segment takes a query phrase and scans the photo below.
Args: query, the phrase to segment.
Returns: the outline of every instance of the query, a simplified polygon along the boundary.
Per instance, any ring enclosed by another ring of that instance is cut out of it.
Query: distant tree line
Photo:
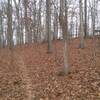
[[[0,4],[0,47],[4,47],[10,44],[11,45],[19,45],[27,43],[31,43],[38,42],[48,41],[48,47],[50,51],[51,53],[52,49],[50,50],[52,42],[53,39],[57,40],[55,39],[63,38],[63,33],[62,35],[61,27],[59,19],[60,9],[60,0],[17,0],[19,1],[13,0],[9,0],[5,1],[2,1]],[[81,41],[83,38],[93,34],[93,30],[94,32],[95,28],[98,29],[100,28],[99,16],[100,18],[99,11],[100,9],[98,4],[99,4],[100,1],[98,0],[86,1],[88,0],[64,0],[67,1],[67,5],[68,13],[67,12],[68,18],[68,36],[69,38],[76,37],[81,37]],[[82,45],[82,40],[81,43]]]

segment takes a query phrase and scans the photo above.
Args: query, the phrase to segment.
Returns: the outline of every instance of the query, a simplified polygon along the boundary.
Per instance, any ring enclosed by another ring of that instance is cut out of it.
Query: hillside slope
[[[17,46],[17,47],[13,49],[13,52],[6,48],[7,49],[0,49],[0,100],[100,100],[100,47],[98,38],[95,42],[95,46],[92,39],[86,39],[85,42],[85,47],[84,49],[80,49],[78,48],[79,44],[79,40],[77,39],[72,39],[69,44],[69,61],[71,70],[69,75],[67,76],[58,76],[57,74],[63,67],[63,44],[61,40],[53,41],[54,51],[52,54],[45,53],[47,52],[47,44],[45,43],[41,44],[37,44],[31,45],[33,44],[27,45]]]

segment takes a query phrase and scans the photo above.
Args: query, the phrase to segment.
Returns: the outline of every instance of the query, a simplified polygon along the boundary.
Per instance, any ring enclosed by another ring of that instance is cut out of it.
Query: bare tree
[[[11,0],[8,0],[8,6],[7,15],[8,21],[7,19],[8,23],[7,21],[8,29],[7,27],[8,40],[8,45],[11,49],[13,45],[13,36],[12,23],[12,9]]]
[[[33,38],[34,42],[37,42],[37,38],[36,25],[36,20],[37,13],[36,9],[37,11],[36,5],[37,1],[35,0],[33,0]]]
[[[2,10],[0,10],[0,15],[1,13],[0,18],[0,47],[3,47],[3,21]]]
[[[48,35],[48,53],[51,53],[52,51],[52,44],[51,31],[51,0],[46,0],[46,31]]]
[[[73,21],[74,13],[72,9],[71,19],[70,26],[70,33],[71,39],[73,36],[73,25],[74,25]]]
[[[95,35],[95,4],[96,4],[95,0],[92,0],[92,5],[91,12],[92,24],[93,31],[93,35]]]
[[[85,15],[84,13],[85,17],[84,16],[85,20],[84,29],[85,36],[86,38],[88,34],[87,31],[87,0],[84,0],[84,11]]]
[[[21,19],[23,19],[22,8],[20,10],[21,15],[20,16],[20,43],[23,44],[24,42],[24,33],[23,35],[24,23],[22,22],[25,22]]]
[[[82,48],[84,48],[84,33],[83,20],[83,7],[82,0],[79,1],[80,9],[80,43],[79,47]]]
[[[60,12],[59,19],[60,25],[62,29],[63,34],[64,48],[64,67],[63,74],[68,74],[69,70],[68,57],[68,13],[67,0],[60,0]]]
[[[28,37],[29,33],[28,24],[28,11],[27,13],[28,5],[28,0],[24,0],[24,13],[25,25],[25,42],[29,43],[28,42]]]
[[[42,6],[41,8],[43,0],[39,0],[39,5],[38,18],[38,39],[41,40],[41,12]]]
[[[20,26],[20,17],[19,12],[20,8],[19,10],[20,6],[20,0],[18,0],[18,4],[16,1],[17,0],[13,0],[15,5],[16,10],[17,22],[17,44],[21,44],[21,39]]]
[[[54,29],[54,33],[53,36],[54,34],[53,38],[56,40],[58,37],[58,4],[57,6],[58,2],[59,1],[55,1],[54,8],[54,21],[53,25]]]

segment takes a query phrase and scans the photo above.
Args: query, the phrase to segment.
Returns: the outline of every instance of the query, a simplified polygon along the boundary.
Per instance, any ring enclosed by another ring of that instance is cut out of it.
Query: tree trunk
[[[16,1],[17,0],[13,0],[16,8],[16,12],[17,20],[17,44],[21,44],[21,36],[20,29],[20,25],[19,18],[20,18],[19,14],[19,10],[20,0],[18,1],[18,5]]]
[[[46,29],[48,36],[48,53],[52,53],[52,44],[51,31],[51,0],[46,0]]]
[[[92,23],[93,33],[93,37],[95,34],[95,0],[92,0],[92,10],[91,8],[92,12],[91,10]]]
[[[25,42],[28,43],[28,36],[29,32],[28,27],[28,19],[27,10],[28,4],[28,0],[24,0],[24,8],[25,12],[24,13],[25,25]]]
[[[56,40],[58,37],[58,14],[56,6],[54,9],[54,34],[53,38]]]
[[[24,38],[23,34],[24,36],[23,31],[23,22],[24,21],[20,20],[20,33],[21,31],[20,36],[21,34],[20,39],[21,44],[25,43],[24,42]],[[21,11],[21,19],[23,18],[22,15],[23,17],[22,12],[22,8]]]
[[[62,29],[63,34],[64,48],[64,70],[63,71],[65,75],[69,73],[69,69],[68,58],[68,14],[67,1],[65,0],[60,0],[60,12],[59,19],[60,25]],[[65,2],[65,6],[64,4]],[[65,16],[64,14],[65,12]]]
[[[34,41],[32,42],[37,42],[37,38],[36,25],[37,25],[36,22],[36,13],[37,15],[36,8],[36,2],[38,1],[34,0],[33,11],[33,39]]]
[[[84,34],[83,21],[83,11],[82,7],[83,9],[82,4],[82,0],[79,1],[80,7],[80,43],[79,47],[82,48],[84,48]]]
[[[13,45],[13,36],[12,23],[12,9],[11,0],[8,0],[8,8],[7,15],[8,21],[7,25],[8,25],[7,31],[8,37],[8,42],[7,40],[8,44],[8,45],[11,49]]]
[[[85,19],[84,29],[85,37],[89,36],[88,35],[87,30],[87,0],[84,0],[84,4],[85,8],[84,6]]]
[[[3,46],[3,19],[1,14],[0,16],[0,48],[4,47]]]
[[[39,0],[39,7],[38,20],[38,30],[37,28],[38,36],[38,41],[41,41],[41,6],[43,1],[41,0]]]

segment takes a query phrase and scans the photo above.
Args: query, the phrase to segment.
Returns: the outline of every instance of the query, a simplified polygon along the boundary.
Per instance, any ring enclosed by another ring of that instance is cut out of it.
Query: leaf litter
[[[58,76],[57,74],[63,67],[63,45],[62,40],[53,41],[53,45],[54,49],[52,54],[48,54],[47,51],[47,45],[46,43],[38,44],[39,43],[27,45],[17,46],[10,51],[8,48],[0,49],[0,100],[100,100],[100,49],[99,40],[97,37],[95,45],[95,50],[94,52],[93,46],[93,40],[91,39],[86,39],[85,42],[85,48],[83,49],[78,48],[79,44],[79,39],[73,39],[70,41],[69,48],[69,57],[70,69],[71,69],[70,73],[66,76]],[[95,51],[95,56],[94,58],[93,54]]]

